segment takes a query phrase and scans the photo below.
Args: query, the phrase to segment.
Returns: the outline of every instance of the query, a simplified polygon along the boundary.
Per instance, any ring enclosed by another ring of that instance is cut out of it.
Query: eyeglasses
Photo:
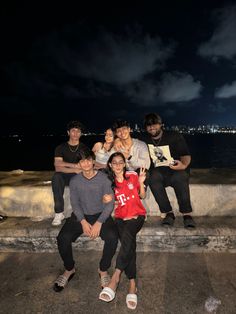
[[[111,164],[113,165],[111,166],[124,165],[124,162],[122,161],[118,162],[112,162]]]

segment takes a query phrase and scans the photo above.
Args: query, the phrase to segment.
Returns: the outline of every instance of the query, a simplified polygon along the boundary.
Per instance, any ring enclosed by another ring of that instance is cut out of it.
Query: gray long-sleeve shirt
[[[70,181],[70,198],[72,209],[78,220],[80,221],[85,218],[84,215],[93,215],[101,213],[97,220],[103,224],[112,212],[114,207],[114,199],[110,202],[106,204],[103,203],[103,194],[113,194],[111,186],[111,182],[103,172],[98,171],[96,175],[90,179],[88,179],[81,173],[74,176]]]
[[[139,168],[143,167],[147,169],[149,169],[151,161],[150,162],[150,157],[148,148],[145,142],[138,140],[139,139],[132,138],[133,144],[131,147],[130,155],[133,156],[128,160],[127,161],[127,169],[130,170],[136,171]]]

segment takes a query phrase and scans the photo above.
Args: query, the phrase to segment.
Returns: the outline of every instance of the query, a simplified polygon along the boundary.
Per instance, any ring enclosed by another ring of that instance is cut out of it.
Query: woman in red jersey
[[[115,209],[115,221],[118,229],[121,246],[117,258],[115,271],[108,286],[103,289],[99,296],[99,299],[108,302],[112,301],[115,297],[117,287],[119,283],[121,274],[124,271],[129,281],[129,292],[126,297],[126,303],[128,308],[135,309],[137,305],[137,291],[135,279],[136,279],[136,236],[142,227],[146,216],[146,211],[142,204],[140,198],[144,198],[146,195],[144,183],[146,176],[144,168],[141,168],[139,175],[133,171],[126,171],[124,154],[117,152],[110,156],[108,163],[108,175],[111,180],[117,205]]]

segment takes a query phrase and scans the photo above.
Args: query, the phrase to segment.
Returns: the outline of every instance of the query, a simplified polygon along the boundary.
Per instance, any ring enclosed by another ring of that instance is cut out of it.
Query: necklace
[[[152,142],[153,142],[154,146],[158,146],[159,145],[162,138],[162,135],[160,138],[155,140],[152,136],[151,138]]]
[[[71,146],[68,142],[67,142],[69,149],[72,153],[75,153],[78,149],[79,148],[79,144],[74,147],[76,148],[72,149],[74,148],[71,148],[75,146]]]

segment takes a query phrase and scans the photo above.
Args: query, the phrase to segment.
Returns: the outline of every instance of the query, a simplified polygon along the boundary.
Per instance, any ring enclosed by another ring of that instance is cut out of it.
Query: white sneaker
[[[63,213],[56,213],[54,218],[52,222],[52,225],[55,226],[59,226],[62,222],[65,217]]]

